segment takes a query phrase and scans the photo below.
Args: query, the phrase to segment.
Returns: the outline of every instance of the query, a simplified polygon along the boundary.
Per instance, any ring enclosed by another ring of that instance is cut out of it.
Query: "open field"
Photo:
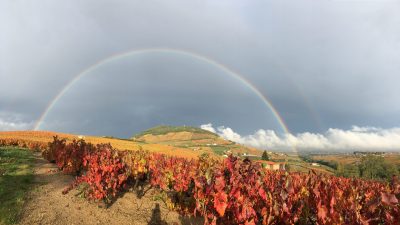
[[[77,135],[54,132],[42,131],[9,131],[7,132],[0,132],[0,139],[11,139],[20,140],[28,142],[40,142],[47,145],[47,143],[53,141],[53,136],[57,136],[61,138],[66,138],[68,142],[77,139],[82,138],[86,141],[95,144],[105,143],[109,143],[115,148],[121,150],[137,150],[141,149],[150,151],[151,152],[161,152],[164,154],[184,157],[191,158],[196,158],[200,155],[206,151],[194,151],[190,149],[166,145],[157,144],[149,143],[136,142],[132,140],[123,140],[119,139],[102,137]]]
[[[12,147],[0,147],[0,224],[8,224],[15,223],[19,218],[22,208],[26,201],[28,191],[30,191],[33,185],[33,172],[34,160],[32,152]]]
[[[359,163],[361,160],[361,156],[349,153],[347,154],[341,154],[321,155],[312,155],[312,158],[316,160],[321,160],[335,162],[345,164],[352,164]],[[400,166],[400,153],[386,153],[381,156],[387,162],[395,165]]]

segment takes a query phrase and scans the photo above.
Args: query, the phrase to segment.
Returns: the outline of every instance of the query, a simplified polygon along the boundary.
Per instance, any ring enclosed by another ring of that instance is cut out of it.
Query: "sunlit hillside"
[[[95,144],[105,143],[109,143],[115,148],[121,150],[137,150],[141,149],[150,151],[151,152],[160,152],[165,154],[190,158],[196,158],[204,152],[213,153],[208,151],[194,151],[190,149],[167,145],[152,143],[147,143],[139,142],[131,140],[126,140],[114,138],[79,135],[45,131],[8,131],[6,132],[0,132],[0,139],[13,139],[25,141],[30,141],[39,142],[47,144],[53,140],[53,136],[58,136],[61,138],[66,138],[68,142],[77,139],[83,139],[88,142]]]
[[[211,152],[220,155],[227,155],[231,154],[238,155],[242,155],[261,156],[261,151],[255,148],[244,146],[228,140],[226,140],[211,132],[199,128],[187,126],[158,126],[142,132],[132,137],[134,141],[146,143],[159,144],[183,148],[188,148],[197,151]]]

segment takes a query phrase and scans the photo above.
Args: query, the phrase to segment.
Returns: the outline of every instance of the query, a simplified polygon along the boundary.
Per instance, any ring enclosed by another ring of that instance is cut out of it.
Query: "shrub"
[[[119,152],[115,150],[108,144],[100,144],[102,145],[97,145],[96,150],[86,155],[83,160],[83,166],[87,167],[87,173],[78,178],[74,186],[84,182],[89,185],[85,192],[85,196],[92,200],[103,200],[107,203],[110,203],[117,194],[119,192],[125,188],[128,177],[127,169],[121,158]]]
[[[48,148],[46,150],[42,151],[42,155],[44,159],[48,160],[50,162],[55,163],[56,161],[57,154],[65,149],[66,145],[66,139],[59,139],[58,136],[54,136],[53,138],[53,142],[51,142],[48,144]]]
[[[137,181],[149,182],[154,188],[158,188],[165,193],[176,209],[183,213],[204,216],[206,224],[395,224],[400,215],[400,183],[394,175],[390,184],[381,182],[330,176],[313,173],[306,174],[264,170],[259,163],[231,156],[222,161],[212,159],[204,155],[197,160],[169,156],[142,151],[134,152],[121,152],[114,150],[108,143],[94,147],[83,156],[82,165],[83,172],[69,189],[79,184],[86,183],[85,193],[88,198],[94,200],[103,200],[107,203],[112,202],[119,192],[124,191],[130,179]],[[54,143],[50,145],[64,153],[56,154],[55,161],[65,168],[73,159],[59,160],[57,156],[61,155],[66,158],[71,157],[79,158],[81,154],[76,153],[85,144],[78,142],[74,142],[66,146],[64,141],[55,138]]]

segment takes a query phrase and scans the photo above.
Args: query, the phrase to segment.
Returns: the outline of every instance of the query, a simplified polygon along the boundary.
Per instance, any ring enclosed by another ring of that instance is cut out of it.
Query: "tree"
[[[359,177],[359,169],[357,165],[353,164],[347,164],[339,163],[337,166],[336,173],[335,171],[336,176],[351,177]]]
[[[264,150],[264,151],[261,158],[263,160],[269,160],[269,157],[267,151]]]
[[[393,165],[386,162],[383,157],[370,154],[368,155],[363,157],[359,166],[360,176],[364,178],[373,179],[390,179],[393,175],[397,175],[398,173]]]

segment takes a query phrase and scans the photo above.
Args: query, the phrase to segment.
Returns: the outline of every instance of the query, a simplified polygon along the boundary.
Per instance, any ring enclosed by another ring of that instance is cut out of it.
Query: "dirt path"
[[[139,199],[135,193],[128,192],[122,197],[118,199],[113,205],[108,208],[100,208],[97,204],[91,203],[84,199],[78,196],[79,192],[75,190],[66,195],[62,195],[62,190],[74,180],[73,176],[65,175],[57,171],[56,165],[49,163],[41,157],[40,153],[35,153],[36,160],[35,167],[35,183],[38,185],[30,192],[29,199],[23,211],[20,223],[24,225],[55,224],[105,224],[109,225],[120,224],[204,224],[200,218],[193,218],[183,217],[173,211],[168,210],[162,201],[154,201],[152,198],[153,194],[149,192]]]

